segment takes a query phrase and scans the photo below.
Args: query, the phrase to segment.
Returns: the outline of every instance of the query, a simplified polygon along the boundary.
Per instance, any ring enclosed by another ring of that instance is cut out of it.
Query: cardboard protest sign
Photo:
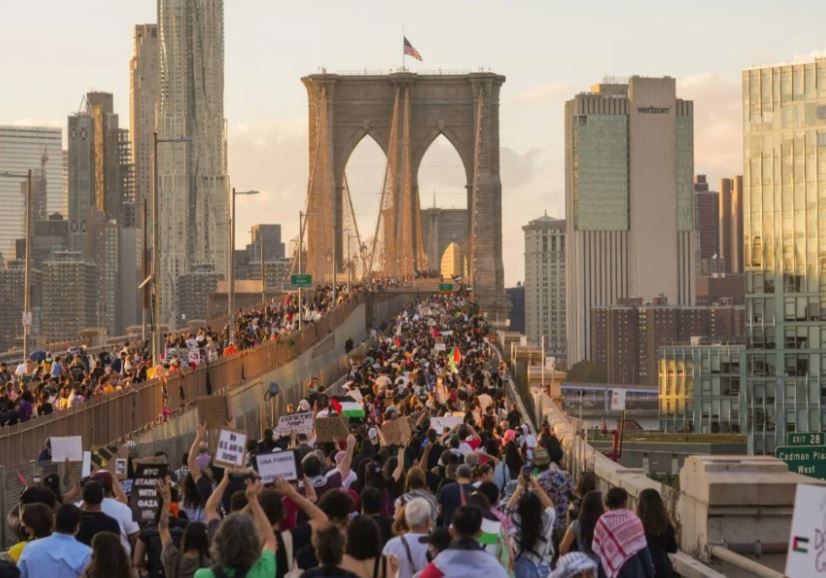
[[[457,425],[463,424],[463,418],[455,416],[446,416],[442,417],[430,417],[430,428],[440,434],[444,433],[445,429],[451,429]]]
[[[82,441],[82,436],[77,436],[57,437],[53,436],[49,438],[51,447],[52,462],[59,463],[67,460],[72,461],[77,461],[82,462],[83,458]]]
[[[277,475],[288,481],[294,481],[298,479],[298,470],[297,457],[294,451],[290,450],[266,454],[258,454],[256,457],[257,470],[264,484],[271,483]]]
[[[217,396],[209,396],[199,397],[197,401],[198,417],[198,421],[202,424],[206,422],[208,427],[212,429],[217,428],[225,424],[230,419],[228,397],[229,396],[223,395]]]
[[[411,430],[409,421],[407,417],[401,417],[394,420],[384,422],[381,427],[383,440],[387,445],[404,444],[411,435]]]
[[[274,433],[277,437],[288,436],[293,432],[300,434],[311,434],[313,430],[313,416],[312,412],[304,412],[281,416],[280,415],[278,425]]]
[[[328,442],[335,441],[347,438],[350,432],[344,419],[340,416],[332,416],[330,417],[322,417],[315,420],[316,439],[320,442]]]
[[[236,467],[241,467],[244,463],[244,455],[247,438],[246,434],[232,430],[226,429],[221,429],[219,433],[216,453],[213,459],[214,463],[221,466]]]
[[[134,517],[137,522],[152,522],[157,519],[157,515],[161,504],[161,499],[157,485],[166,476],[167,464],[163,463],[151,463],[135,462],[135,477],[133,481],[131,496]],[[151,462],[156,460],[145,460]]]

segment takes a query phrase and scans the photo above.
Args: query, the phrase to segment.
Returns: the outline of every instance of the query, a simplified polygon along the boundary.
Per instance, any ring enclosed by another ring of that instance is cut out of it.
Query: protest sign
[[[128,462],[126,458],[115,458],[115,474],[119,480],[127,479],[128,466]]]
[[[317,418],[315,422],[316,436],[318,442],[329,442],[344,439],[349,435],[349,430],[347,424],[341,416],[325,417]]]
[[[611,394],[610,407],[611,411],[625,411],[626,407],[626,390],[620,389],[612,389]]]
[[[823,575],[824,567],[823,561],[824,543],[824,534],[826,534],[826,487],[804,484],[799,484],[796,488],[795,504],[792,518],[786,562],[785,576],[789,578],[810,578]]]
[[[217,465],[232,467],[239,467],[243,466],[244,460],[244,455],[247,438],[246,434],[232,430],[226,429],[221,429],[219,433],[216,455],[213,460]]]
[[[445,429],[451,429],[454,427],[463,423],[463,418],[455,416],[446,416],[442,417],[430,417],[430,427],[440,435],[444,432]]]
[[[446,351],[446,344],[443,342],[436,342],[434,346],[434,350],[438,352],[441,351]]]
[[[277,475],[288,481],[294,481],[298,479],[298,473],[297,458],[294,451],[290,450],[266,454],[258,454],[256,457],[257,470],[264,484],[271,483]]]
[[[409,421],[407,417],[401,417],[394,420],[384,422],[381,428],[383,441],[388,445],[404,444],[411,435],[411,430]]]
[[[197,367],[201,364],[201,353],[199,349],[193,349],[188,351],[188,363]]]
[[[52,461],[56,463],[60,463],[67,460],[72,461],[83,461],[82,439],[81,436],[77,436],[57,437],[53,436],[49,438],[50,440]]]
[[[228,396],[224,395],[208,396],[199,397],[197,401],[198,415],[198,420],[200,424],[207,423],[208,427],[214,429],[223,426],[230,418],[229,409]]]
[[[278,425],[275,431],[275,437],[288,436],[293,432],[300,434],[311,434],[313,429],[313,416],[312,412],[304,412],[281,416],[280,415]]]
[[[135,462],[135,476],[133,480],[131,496],[135,520],[139,523],[156,521],[158,511],[161,506],[161,499],[157,485],[166,475],[167,463],[148,463],[156,460],[147,460],[143,462]]]
[[[86,478],[90,477],[91,473],[92,455],[91,451],[83,451],[83,456],[81,470],[81,478]]]

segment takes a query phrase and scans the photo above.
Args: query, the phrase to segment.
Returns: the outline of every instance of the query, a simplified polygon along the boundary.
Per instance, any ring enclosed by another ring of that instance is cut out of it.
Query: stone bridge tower
[[[305,232],[307,240],[307,271],[320,281],[331,281],[334,270],[341,272],[344,252],[343,224],[349,203],[346,189],[345,168],[349,157],[362,138],[369,134],[387,155],[387,166],[378,221],[374,231],[364,232],[372,237],[371,270],[382,276],[407,277],[428,269],[423,236],[417,176],[420,163],[431,143],[441,134],[453,145],[462,161],[466,174],[469,236],[465,244],[469,276],[480,305],[487,310],[506,309],[502,255],[501,198],[498,109],[500,88],[505,80],[504,76],[485,72],[465,74],[421,74],[398,72],[385,75],[359,75],[315,74],[303,78],[309,101],[309,145],[310,161]]]

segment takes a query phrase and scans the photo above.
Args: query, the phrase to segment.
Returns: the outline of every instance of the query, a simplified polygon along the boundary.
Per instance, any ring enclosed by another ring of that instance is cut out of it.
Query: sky
[[[508,77],[500,95],[500,154],[503,203],[503,240],[506,286],[523,279],[523,225],[547,211],[550,216],[564,217],[564,101],[607,76],[671,76],[677,78],[679,97],[695,101],[695,172],[708,174],[711,182],[742,172],[740,73],[743,68],[820,54],[826,46],[822,24],[826,19],[826,3],[815,0],[697,0],[686,2],[591,0],[587,3],[550,0],[303,0],[225,0],[225,114],[228,124],[230,178],[239,189],[259,189],[263,194],[238,200],[237,246],[248,242],[250,225],[260,222],[282,223],[285,238],[295,236],[306,191],[308,157],[306,92],[299,77],[319,71],[382,70],[400,66],[402,29],[424,58],[424,63],[407,62],[412,71],[488,69]],[[129,124],[129,68],[135,24],[156,21],[156,3],[151,0],[0,0],[0,124],[28,124],[65,127],[67,115],[77,110],[84,92],[98,90],[113,92],[122,127]],[[437,141],[428,152],[419,175],[422,206],[438,205],[465,207],[464,182],[458,156],[445,141]],[[360,230],[373,228],[385,159],[375,144],[365,138],[351,157],[347,171]]]

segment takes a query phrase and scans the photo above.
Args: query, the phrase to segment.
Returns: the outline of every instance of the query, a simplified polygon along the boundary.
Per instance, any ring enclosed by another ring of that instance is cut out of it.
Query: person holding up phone
[[[524,466],[518,481],[517,487],[506,506],[512,522],[511,534],[515,551],[513,562],[514,578],[536,578],[548,576],[550,570],[550,563],[553,556],[553,533],[556,514],[554,504],[548,495],[532,474],[530,466]]]

